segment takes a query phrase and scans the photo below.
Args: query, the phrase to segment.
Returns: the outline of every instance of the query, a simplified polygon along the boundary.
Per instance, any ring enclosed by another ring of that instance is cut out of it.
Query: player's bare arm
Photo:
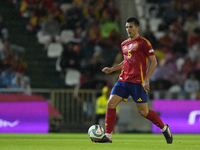
[[[153,73],[157,65],[157,61],[155,55],[152,55],[148,57],[149,61],[150,61],[150,65],[147,73],[144,81],[143,87],[145,91],[150,90],[149,81],[149,79]]]
[[[112,67],[106,67],[102,69],[102,72],[106,72],[104,73],[108,74],[118,70],[121,70],[123,66],[123,60],[122,62]]]

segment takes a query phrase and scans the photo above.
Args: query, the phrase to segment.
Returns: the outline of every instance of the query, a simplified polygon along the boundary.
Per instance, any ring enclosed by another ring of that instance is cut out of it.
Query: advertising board
[[[27,101],[19,102],[21,101],[18,101],[14,102],[1,102],[0,105],[0,133],[47,133],[49,128],[48,121],[48,102],[44,101]]]
[[[159,99],[161,100],[153,100],[153,110],[157,112],[165,124],[169,124],[171,129],[171,132],[174,133],[200,133],[200,101],[198,100],[163,100]],[[152,132],[155,133],[161,133],[160,129],[156,126],[153,123],[152,128]]]

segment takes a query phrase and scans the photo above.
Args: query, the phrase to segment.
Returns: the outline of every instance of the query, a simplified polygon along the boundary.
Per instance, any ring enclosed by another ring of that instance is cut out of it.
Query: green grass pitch
[[[166,142],[163,135],[161,134],[113,134],[113,143],[92,143],[88,137],[87,133],[83,134],[76,134],[78,133],[71,134],[67,134],[63,133],[57,134],[48,134],[0,134],[0,150],[200,150],[200,135],[196,134],[173,134],[174,139],[173,144],[166,144]]]

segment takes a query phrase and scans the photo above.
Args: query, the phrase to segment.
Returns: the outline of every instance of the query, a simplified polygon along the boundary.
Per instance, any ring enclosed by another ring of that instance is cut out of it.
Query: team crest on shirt
[[[133,46],[133,50],[136,51],[138,47],[138,43],[136,42]]]

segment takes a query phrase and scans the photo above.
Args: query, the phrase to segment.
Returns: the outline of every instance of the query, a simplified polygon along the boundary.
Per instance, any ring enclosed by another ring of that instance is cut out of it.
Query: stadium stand
[[[19,23],[16,20],[16,25],[27,25],[33,19],[30,14],[37,14],[35,10],[31,9],[35,6],[40,6],[42,2],[41,8],[49,11],[42,13],[48,17],[48,13],[54,14],[54,18],[60,25],[60,32],[57,38],[49,38],[50,40],[49,44],[54,41],[61,43],[65,47],[68,42],[73,42],[73,50],[78,54],[77,57],[79,63],[75,68],[81,72],[80,82],[82,86],[86,84],[86,80],[90,85],[92,80],[94,81],[103,78],[106,80],[104,76],[94,68],[108,65],[112,65],[116,56],[120,51],[119,44],[122,40],[118,29],[120,12],[117,7],[113,5],[113,0],[107,1],[85,1],[84,4],[80,1],[76,0],[70,1],[46,1],[44,0],[37,4],[37,0],[33,0],[29,5],[28,9],[25,9],[24,4],[29,2],[26,0],[22,0],[22,3],[18,3],[18,8],[14,11],[18,11],[20,15],[17,16],[19,20],[24,20]],[[159,64],[151,79],[151,90],[168,90],[171,86],[176,85],[180,87],[184,91],[183,83],[191,72],[194,72],[199,80],[199,60],[197,56],[199,56],[199,33],[200,28],[199,23],[200,22],[199,15],[200,9],[197,1],[183,1],[179,0],[171,1],[149,0],[135,1],[135,3],[137,10],[136,12],[141,24],[141,36],[145,35],[153,43],[155,51]],[[35,41],[33,42],[27,42],[27,38],[24,38],[24,43],[31,43],[28,49],[37,49],[41,49],[36,59],[41,59],[43,62],[40,67],[41,70],[51,70],[46,68],[53,68],[49,74],[57,74],[57,78],[48,76],[53,80],[60,80],[64,83],[64,78],[65,74],[60,76],[55,72],[63,72],[59,65],[61,57],[57,54],[55,59],[49,59],[47,54],[43,54],[47,52]],[[34,41],[35,39],[37,31],[40,37],[40,31],[45,20],[43,17],[40,22],[31,34]],[[105,33],[101,26],[107,24],[106,30],[107,28],[115,29],[115,32],[111,31],[109,36],[104,34]],[[34,59],[33,55],[36,53],[36,50],[29,50],[26,57],[29,61]],[[34,72],[33,66],[27,68],[31,76]],[[35,77],[30,79],[35,83],[40,78]],[[22,35],[14,34],[15,38]],[[47,82],[45,87],[51,87]],[[11,7],[11,4],[4,4]],[[120,37],[117,39],[113,38],[115,37]],[[192,28],[194,30],[187,30]],[[36,10],[41,13],[42,11]],[[117,46],[111,47],[116,44]],[[155,84],[160,86],[154,86]],[[81,30],[76,30],[78,28]]]
[[[19,10],[16,10],[13,4],[8,2],[7,0],[2,0],[0,3],[2,7],[0,9],[0,13],[1,11],[4,21],[4,22],[9,32],[9,36],[12,44],[12,41],[14,44],[19,45],[26,48],[24,60],[27,63],[26,74],[30,79],[32,88],[59,88],[66,87],[63,81],[63,79],[60,79],[59,75],[55,70],[55,61],[47,57],[47,52],[43,50],[43,46],[39,45],[37,41],[36,36],[26,31],[25,26],[28,20],[29,19],[23,18],[20,15]]]

